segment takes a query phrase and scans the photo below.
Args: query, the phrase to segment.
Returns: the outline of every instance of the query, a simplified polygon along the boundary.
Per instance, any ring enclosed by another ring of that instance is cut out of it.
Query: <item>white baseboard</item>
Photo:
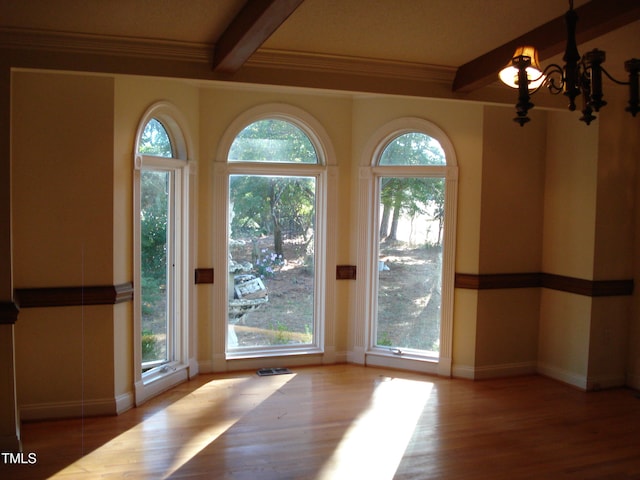
[[[194,358],[190,358],[189,361],[189,379],[191,379],[197,376],[198,375],[200,371],[199,366],[199,362]]]
[[[476,367],[467,365],[453,365],[451,370],[453,378],[460,378],[472,380],[483,380],[487,379],[511,377],[516,376],[529,375],[537,373],[536,362],[520,362],[518,363],[502,364]]]
[[[23,420],[40,420],[49,419],[72,418],[98,416],[117,415],[117,402],[115,398],[101,398],[103,399],[77,400],[32,404],[26,404],[20,405],[20,418]]]
[[[133,392],[126,392],[126,393],[116,396],[116,412],[118,415],[134,407],[135,405],[135,396]]]
[[[406,358],[393,357],[388,355],[367,354],[366,359],[366,365],[371,366],[416,372],[432,375],[438,375],[438,362]]]
[[[334,356],[334,360],[333,364],[343,364],[348,363],[348,352],[344,351],[339,351],[341,352],[335,352]]]
[[[363,365],[365,364],[365,360],[366,358],[364,348],[360,347],[357,347],[347,352],[347,362],[349,363]]]
[[[184,365],[147,382],[139,381],[135,383],[135,403],[137,407],[150,399],[158,395],[183,382],[188,380],[188,370]]]
[[[199,359],[198,364],[199,373],[205,374],[214,372],[213,371],[213,362],[210,360],[200,360]]]
[[[573,372],[568,371],[543,363],[538,363],[537,368],[537,372],[542,375],[552,378],[559,381],[576,387],[583,390],[587,390],[588,383],[586,376],[577,374]]]
[[[527,375],[531,375],[537,373],[536,362],[520,362],[518,363],[504,364],[476,367],[475,370],[475,379],[478,380]]]
[[[473,366],[465,365],[454,364],[452,367],[452,377],[465,379],[472,380],[475,378],[475,370]]]

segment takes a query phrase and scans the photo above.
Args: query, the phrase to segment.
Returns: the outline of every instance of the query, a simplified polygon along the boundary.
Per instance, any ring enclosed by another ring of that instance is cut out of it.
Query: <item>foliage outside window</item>
[[[285,174],[276,168],[273,173],[252,173],[252,167],[239,165],[229,177],[229,237],[228,241],[229,263],[228,296],[228,350],[279,348],[293,348],[312,345],[315,341],[316,235],[316,204],[318,184],[316,175],[295,175],[295,166]],[[233,142],[229,154],[229,162],[283,164],[318,164],[316,151],[308,136],[298,127],[287,121],[268,119],[255,122],[243,129]]]
[[[172,288],[173,283],[171,266],[172,246],[170,222],[172,218],[172,193],[175,176],[171,170],[146,167],[140,173],[140,251],[141,275],[140,282],[141,304],[141,345],[143,369],[148,369],[172,360],[172,314],[171,310],[173,293]],[[168,134],[161,122],[153,118],[146,125],[139,141],[139,154],[169,158],[173,157],[173,148]]]
[[[442,245],[444,222],[445,180],[443,176],[427,176],[424,171],[413,176],[406,176],[406,170],[403,176],[393,175],[379,177],[379,213],[377,287],[377,315],[375,327],[375,346],[388,348],[397,353],[405,351],[427,352],[431,356],[437,356],[439,349],[441,304],[442,266]],[[438,141],[422,133],[412,132],[398,136],[386,146],[380,158],[379,165],[387,167],[390,174],[395,166],[437,166],[446,164],[444,153]]]
[[[265,119],[253,123],[243,129],[236,137],[229,152],[228,158],[229,162],[260,162],[317,164],[317,156],[314,146],[307,135],[294,125],[286,121],[273,119]]]
[[[159,120],[152,118],[146,125],[139,141],[138,153],[146,155],[150,155],[171,158],[173,157],[173,147],[169,136],[165,128]]]

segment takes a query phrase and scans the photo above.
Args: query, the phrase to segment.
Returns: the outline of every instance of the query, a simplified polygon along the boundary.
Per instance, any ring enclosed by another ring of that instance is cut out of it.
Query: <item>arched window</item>
[[[168,103],[160,103],[151,107],[142,118],[136,139],[134,187],[135,229],[134,262],[135,287],[134,306],[134,330],[136,366],[136,402],[140,403],[155,393],[153,389],[161,384],[160,379],[171,384],[182,380],[185,376],[188,363],[188,305],[187,284],[189,263],[187,234],[188,230],[188,201],[189,181],[186,139],[176,119],[180,114]],[[157,386],[150,388],[151,383]]]
[[[380,156],[378,164],[382,166],[404,165],[405,166],[423,166],[446,165],[446,156],[439,141],[424,133],[418,132],[404,133],[394,138],[384,149]]]
[[[138,143],[138,153],[144,155],[170,158],[174,158],[174,151],[172,143],[167,130],[159,120],[155,118],[151,118],[146,124]]]
[[[253,162],[318,164],[318,158],[315,147],[308,136],[300,128],[289,121],[278,119],[265,119],[254,122],[243,129],[235,138],[228,155],[228,162]]]
[[[293,110],[294,114],[268,111],[240,125],[231,143],[226,157],[228,222],[227,227],[227,275],[226,358],[298,353],[319,353],[323,350],[324,318],[324,248],[326,169],[324,165],[324,149],[313,129],[300,118],[301,112]]]
[[[362,293],[366,303],[361,308],[367,312],[368,324],[364,348],[368,363],[424,370],[445,374],[450,367],[453,279],[453,258],[455,223],[455,200],[457,188],[457,174],[454,151],[444,132],[427,121],[412,118],[398,120],[386,126],[377,133],[369,150],[370,166],[365,168],[363,190],[374,199],[366,214],[369,236],[365,243],[370,247],[360,260],[368,265],[368,291]]]

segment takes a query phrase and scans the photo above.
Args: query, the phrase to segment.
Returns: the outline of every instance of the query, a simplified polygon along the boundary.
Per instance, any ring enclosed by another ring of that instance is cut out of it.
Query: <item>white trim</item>
[[[323,363],[328,364],[344,364],[349,363],[349,352],[345,351],[336,351],[331,362],[330,363],[331,358],[330,357]],[[325,355],[326,357],[326,352]]]
[[[475,376],[475,370],[473,366],[468,365],[453,364],[451,372],[451,376],[454,378],[459,378],[471,380],[474,380]]]
[[[135,384],[135,403],[137,407],[154,397],[183,382],[188,380],[188,371],[186,367],[181,366],[172,369],[171,371],[147,381],[137,381]]]
[[[153,118],[158,119],[161,123],[169,136],[172,146],[175,150],[173,159],[177,159],[185,161],[189,159],[189,153],[194,151],[193,145],[191,139],[186,130],[187,121],[178,108],[170,102],[164,101],[160,101],[151,105],[143,114],[136,133],[134,149],[134,155],[138,155],[139,149],[139,142],[147,123]]]
[[[191,376],[196,375],[198,371],[192,350],[197,345],[194,312],[195,288],[190,280],[195,258],[195,225],[193,213],[190,207],[193,194],[192,188],[197,184],[194,177],[198,167],[189,160],[189,152],[195,151],[187,127],[187,122],[177,107],[165,100],[153,104],[143,114],[138,125],[134,145],[133,205],[134,275],[134,320],[133,324],[135,404],[139,405],[152,397]],[[167,233],[173,243],[171,250],[174,256],[167,260],[176,266],[168,289],[173,292],[172,304],[168,307],[172,312],[171,334],[169,338],[172,343],[171,361],[160,371],[143,373],[141,362],[141,300],[140,281],[141,269],[140,260],[141,252],[140,241],[140,189],[141,171],[146,168],[170,172],[173,180],[169,206],[173,218],[170,222],[172,231]],[[170,138],[175,158],[168,158],[138,154],[139,142],[145,127],[152,118],[159,119]]]
[[[474,379],[478,380],[516,376],[531,375],[537,373],[536,362],[518,362],[520,363],[501,364],[476,367],[474,369]]]
[[[200,367],[199,363],[195,357],[193,357],[189,359],[188,371],[189,371],[189,379],[192,379],[198,375],[199,375],[200,371]]]
[[[588,383],[586,375],[581,375],[546,364],[538,362],[537,367],[537,372],[542,375],[549,377],[564,383],[574,386],[583,390],[587,390]]]
[[[0,27],[0,44],[12,48],[43,52],[53,52],[67,54],[95,54],[113,57],[152,59],[183,64],[193,72],[193,65],[203,66],[198,72],[209,72],[214,50],[209,44],[153,39],[138,39],[92,34],[47,31],[43,30]],[[456,69],[452,67],[415,62],[373,59],[364,57],[298,52],[261,48],[250,57],[244,66],[253,69],[283,70],[315,72],[383,78],[392,82],[396,80],[418,81],[422,83],[434,82],[450,86],[455,76]]]
[[[365,352],[375,354],[374,322],[376,314],[378,227],[378,216],[377,200],[379,193],[377,179],[383,176],[419,176],[445,178],[445,222],[443,234],[442,260],[442,299],[439,358],[444,359],[437,369],[437,373],[442,376],[451,376],[452,368],[454,288],[457,219],[458,175],[457,158],[453,145],[444,131],[432,122],[418,117],[405,117],[395,119],[378,128],[369,139],[362,152],[359,175],[358,265],[363,271],[357,286],[356,303],[356,314],[352,324],[351,348],[364,348]],[[423,133],[437,140],[445,153],[446,165],[426,166],[378,166],[379,157],[391,141],[404,134],[412,132]],[[393,362],[401,364],[405,359],[396,358]],[[407,361],[407,368],[412,368],[411,361]]]
[[[262,368],[287,368],[309,366],[314,366],[322,364],[323,354],[315,352],[302,355],[286,355],[266,357],[250,357],[239,359],[229,359],[226,363],[227,371],[237,371],[256,370]]]
[[[364,347],[360,346],[357,346],[348,351],[347,352],[347,362],[360,365],[365,365],[366,357]]]
[[[412,62],[385,60],[348,56],[286,51],[270,49],[259,49],[246,63],[246,67],[256,67],[293,70],[352,75],[361,75],[369,77],[380,77],[392,79],[415,80],[442,83],[450,86],[453,81],[456,69],[451,67]]]
[[[153,58],[169,61],[193,62],[207,64],[211,63],[213,53],[209,45],[196,43],[154,39],[136,39],[103,35],[48,31],[35,29],[28,29],[8,27],[0,27],[0,43],[15,48],[48,52],[79,54],[99,54],[112,56],[135,57],[146,59]]]
[[[298,355],[315,355],[323,353],[325,346],[325,334],[329,334],[330,345],[334,344],[335,316],[328,308],[328,300],[333,309],[335,281],[327,275],[328,268],[335,264],[335,221],[328,208],[338,208],[333,198],[328,197],[328,192],[337,190],[336,156],[329,136],[324,128],[312,115],[297,107],[282,103],[270,103],[254,107],[240,114],[225,131],[219,143],[213,170],[213,200],[214,218],[229,219],[228,198],[228,179],[231,174],[254,175],[315,176],[316,188],[316,220],[315,245],[314,318],[313,345],[229,349],[227,345],[228,275],[217,275],[223,280],[214,285],[214,304],[225,305],[213,313],[212,343],[214,357],[224,352],[227,363],[223,365],[220,359],[214,360],[213,371],[232,368],[229,362],[243,359]],[[246,126],[264,119],[279,119],[294,125],[306,134],[314,146],[318,160],[318,164],[228,162],[227,157],[233,141]],[[213,235],[214,252],[218,252],[214,259],[214,266],[224,272],[228,271],[227,244],[229,224],[226,220],[222,229],[219,221]]]
[[[130,391],[117,396],[115,397],[116,404],[116,412],[118,415],[134,407],[135,405],[135,396],[134,392]]]
[[[205,374],[214,373],[213,362],[212,360],[200,360],[199,362],[198,360],[198,365],[199,373],[201,374]]]
[[[366,357],[366,366],[372,366],[397,369],[429,374],[435,375],[439,375],[439,367],[438,362],[427,359],[400,357],[389,355],[367,352]]]
[[[452,377],[473,380],[479,380],[510,377],[516,376],[531,375],[539,373],[536,362],[518,362],[516,363],[492,365],[476,367],[469,365],[453,365],[452,370]]]

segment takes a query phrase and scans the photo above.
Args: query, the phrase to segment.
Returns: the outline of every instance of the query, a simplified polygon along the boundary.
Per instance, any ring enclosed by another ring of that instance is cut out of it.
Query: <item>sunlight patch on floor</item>
[[[216,379],[186,395],[172,404],[147,418],[134,427],[115,437],[109,442],[84,456],[52,477],[83,478],[108,474],[110,469],[121,472],[124,465],[130,466],[131,472],[152,472],[154,478],[167,478],[228,430],[248,412],[255,408],[288,382],[294,378],[296,374],[268,377],[269,388],[265,388],[265,378],[258,382],[256,377],[244,377]],[[191,432],[183,437],[175,434],[182,429]],[[174,436],[175,443],[167,445],[167,436]],[[225,406],[226,412],[219,412],[219,405]],[[233,405],[233,413],[228,411],[229,404]],[[193,434],[193,428],[199,429],[198,433]]]
[[[352,424],[345,434],[331,457],[326,463],[317,478],[329,480],[362,478],[373,479],[392,479],[401,461],[422,412],[429,399],[433,387],[433,383],[385,377],[375,390],[369,406]]]

